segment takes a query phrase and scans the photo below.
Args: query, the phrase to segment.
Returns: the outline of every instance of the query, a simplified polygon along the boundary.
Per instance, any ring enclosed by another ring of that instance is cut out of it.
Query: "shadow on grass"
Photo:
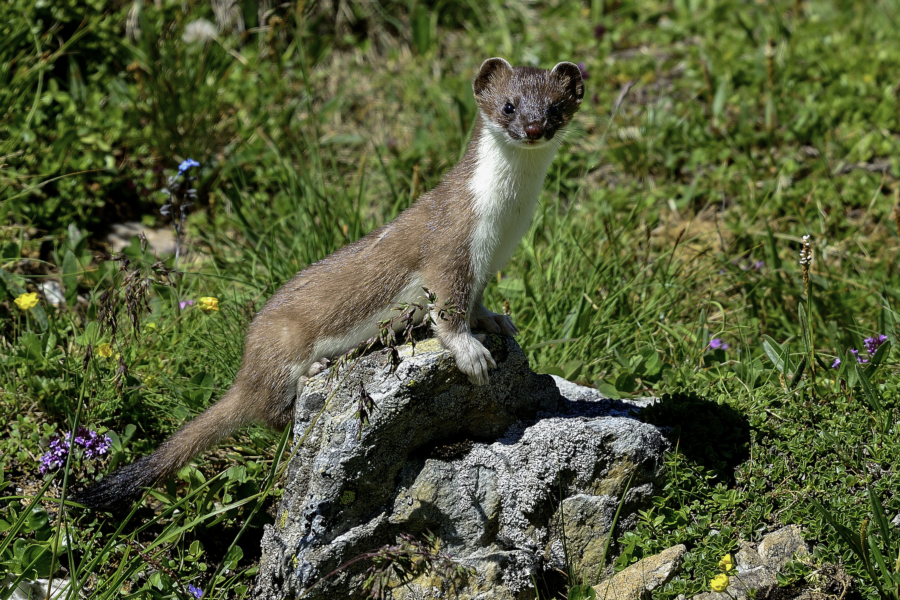
[[[749,459],[750,437],[750,427],[746,416],[729,406],[689,393],[664,394],[659,401],[641,411],[641,419],[660,428],[662,433],[685,457],[715,474],[720,481],[734,482],[734,468]]]

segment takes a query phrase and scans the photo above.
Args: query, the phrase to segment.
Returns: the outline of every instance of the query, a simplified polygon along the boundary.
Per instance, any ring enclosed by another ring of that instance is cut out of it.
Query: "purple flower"
[[[715,338],[709,341],[709,347],[714,350],[719,350],[717,349],[725,350],[729,349],[730,345],[719,338]]]
[[[883,334],[879,334],[878,336],[869,337],[864,340],[864,344],[867,352],[871,355],[874,355],[880,346],[884,344],[885,341],[887,341],[887,336]]]
[[[188,158],[182,162],[179,166],[179,173],[184,173],[194,167],[199,167],[200,163],[190,158]]]
[[[40,470],[43,475],[52,470],[56,470],[64,466],[71,448],[72,438],[71,432],[66,432],[62,437],[58,435],[51,438],[47,452],[42,456]],[[81,426],[75,431],[74,444],[84,448],[86,457],[91,458],[105,454],[111,446],[111,439],[106,435],[101,435],[94,431]]]
[[[842,362],[840,358],[836,358],[833,363],[831,368],[835,369],[839,368],[839,367],[841,363]]]
[[[180,302],[180,309],[183,310],[188,306],[192,306],[195,302],[192,300],[184,300]]]
[[[196,599],[200,599],[203,595],[203,590],[190,584],[188,586],[188,590]]]
[[[606,33],[607,29],[603,24],[599,24],[595,26],[593,33],[596,40],[602,40]]]
[[[577,65],[580,71],[583,80],[588,80],[589,78],[589,74],[586,68],[586,66],[584,62],[579,62]]]
[[[758,271],[762,269],[765,265],[764,261],[761,260],[754,263],[753,268]]]
[[[861,364],[865,364],[869,362],[869,360],[860,356],[859,357],[859,352],[857,349],[853,348],[849,351],[856,357],[858,363]]]

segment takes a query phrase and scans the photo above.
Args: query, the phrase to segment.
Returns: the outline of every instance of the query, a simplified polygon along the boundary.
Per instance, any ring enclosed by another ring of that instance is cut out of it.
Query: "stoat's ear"
[[[551,76],[555,77],[566,87],[567,91],[576,104],[580,104],[583,98],[585,90],[581,71],[578,66],[570,62],[559,62],[551,71]]]
[[[473,89],[476,97],[480,97],[486,89],[490,86],[492,82],[498,82],[504,78],[512,75],[513,69],[509,62],[502,58],[491,58],[484,61],[478,74],[473,81]]]

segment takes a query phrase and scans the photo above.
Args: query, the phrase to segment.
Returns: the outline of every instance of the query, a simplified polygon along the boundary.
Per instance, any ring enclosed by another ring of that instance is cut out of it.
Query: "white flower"
[[[205,43],[214,40],[218,34],[216,27],[213,23],[205,19],[198,19],[187,24],[183,34],[182,39],[185,43],[190,44],[197,42],[201,42]]]

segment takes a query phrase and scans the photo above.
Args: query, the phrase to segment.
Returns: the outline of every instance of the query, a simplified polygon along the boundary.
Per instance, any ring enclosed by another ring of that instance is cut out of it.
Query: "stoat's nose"
[[[536,140],[541,137],[543,133],[543,129],[539,123],[532,123],[527,125],[524,129],[527,137],[532,140]]]

